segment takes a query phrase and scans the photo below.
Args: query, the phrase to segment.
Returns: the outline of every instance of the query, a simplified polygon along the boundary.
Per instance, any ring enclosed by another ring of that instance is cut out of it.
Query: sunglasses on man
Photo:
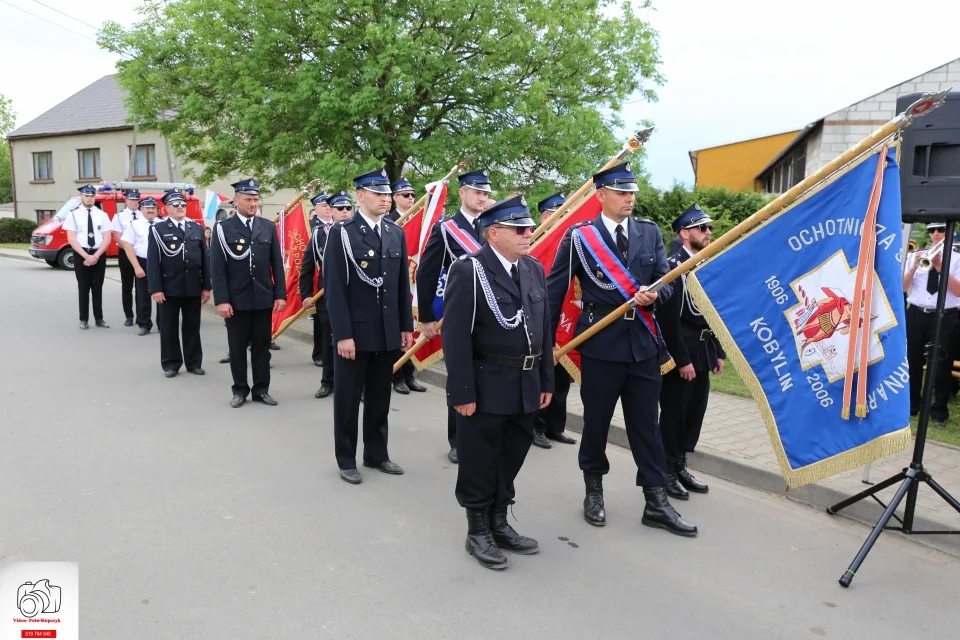
[[[693,227],[699,229],[700,231],[704,233],[713,231],[713,225],[709,224],[701,224],[695,227]]]
[[[179,208],[183,208],[187,206],[187,203],[183,202],[174,202],[167,205],[168,207]]]
[[[394,194],[399,197],[412,199],[415,195],[411,192],[403,192],[405,193],[400,193]]]
[[[932,229],[928,229],[928,234],[932,235],[936,233],[945,234],[945,229],[941,228],[936,228]]]
[[[518,235],[522,235],[528,230],[532,231],[534,227],[528,226],[523,226],[501,225],[494,225],[494,228],[501,229],[512,229]]]
[[[334,206],[336,207],[332,207],[338,211],[347,212],[345,211],[349,211],[353,208],[350,206]]]

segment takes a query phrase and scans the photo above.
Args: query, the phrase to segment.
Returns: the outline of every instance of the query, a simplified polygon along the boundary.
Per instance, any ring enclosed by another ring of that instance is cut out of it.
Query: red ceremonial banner
[[[285,219],[278,224],[278,230],[282,230],[283,237],[281,239],[285,264],[286,306],[282,312],[274,312],[272,320],[272,334],[276,334],[282,322],[295,314],[301,309],[302,305],[299,289],[299,279],[303,256],[310,238],[310,229],[302,203],[300,203],[286,215]]]

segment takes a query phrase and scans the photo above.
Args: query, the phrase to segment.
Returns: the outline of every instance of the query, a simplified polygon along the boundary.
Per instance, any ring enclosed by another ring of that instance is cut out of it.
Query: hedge
[[[27,219],[19,218],[0,218],[0,243],[30,243],[32,233],[37,226],[35,222]]]

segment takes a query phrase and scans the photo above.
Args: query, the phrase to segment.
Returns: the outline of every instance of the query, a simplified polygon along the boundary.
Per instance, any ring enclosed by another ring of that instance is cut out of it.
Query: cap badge
[[[482,175],[486,177],[487,175],[488,177],[488,173],[486,169],[482,170]]]
[[[380,173],[382,177],[387,177],[387,174],[385,170],[383,168]]]
[[[520,201],[520,203],[521,205],[526,207],[527,206],[527,202],[525,198],[526,197],[521,196]]]
[[[701,208],[699,204],[694,204],[695,209],[697,210],[701,210]]]

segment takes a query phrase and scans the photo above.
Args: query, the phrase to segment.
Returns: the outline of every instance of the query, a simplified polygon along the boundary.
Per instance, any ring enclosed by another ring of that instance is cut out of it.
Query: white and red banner
[[[273,313],[272,328],[272,334],[275,335],[283,321],[299,312],[302,306],[299,288],[299,279],[303,256],[310,239],[310,230],[302,202],[298,204],[288,214],[278,221],[278,232],[280,236],[285,269],[285,281],[287,296],[286,305],[283,311],[278,313]]]

